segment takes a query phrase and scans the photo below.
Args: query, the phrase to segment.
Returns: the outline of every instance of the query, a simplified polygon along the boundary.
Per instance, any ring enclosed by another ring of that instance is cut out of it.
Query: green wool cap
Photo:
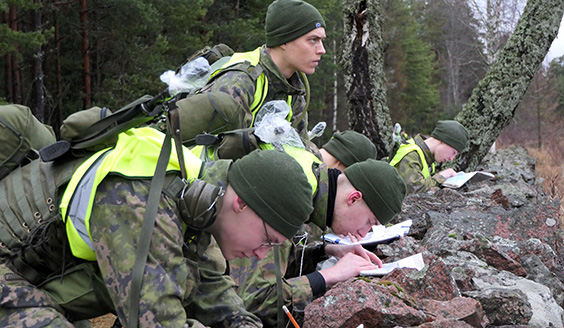
[[[317,9],[311,5],[303,1],[297,0],[277,0],[269,5],[266,16],[265,28],[266,36],[266,47],[275,47],[296,39],[319,27],[325,27],[325,23],[321,15]]]
[[[330,141],[323,145],[323,148],[338,160],[346,167],[350,166],[355,163],[370,159],[376,159],[377,151],[375,145],[364,135],[352,130],[347,130],[342,132],[334,134]]]
[[[364,200],[382,225],[387,224],[393,217],[393,216],[401,211],[404,198],[406,194],[406,186],[404,181],[400,176],[395,168],[386,162],[373,159],[369,159],[365,161],[353,164],[344,170],[344,173],[354,187],[362,193]]]
[[[438,121],[438,122],[435,128],[432,132],[431,137],[439,140],[456,149],[459,153],[463,151],[466,147],[469,138],[469,134],[467,130],[463,125],[456,121],[452,120],[446,120],[444,121]]]
[[[312,190],[302,168],[295,159],[286,153],[275,150],[256,150],[235,161],[228,173],[228,181],[240,198],[259,216],[274,229],[286,237],[291,239],[308,217],[313,210],[312,201]]]

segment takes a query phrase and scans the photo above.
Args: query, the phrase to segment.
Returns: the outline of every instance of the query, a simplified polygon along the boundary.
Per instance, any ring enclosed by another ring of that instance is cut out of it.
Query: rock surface
[[[362,324],[369,327],[564,327],[564,241],[559,199],[553,199],[541,190],[535,176],[535,159],[529,156],[523,148],[514,147],[501,150],[487,156],[479,169],[496,174],[495,180],[466,185],[459,189],[437,189],[426,193],[410,195],[405,200],[402,212],[391,223],[412,219],[414,223],[408,235],[391,243],[378,245],[373,251],[385,262],[391,262],[421,252],[427,265],[420,271],[412,269],[397,269],[384,277],[356,278],[336,285],[324,295],[306,307],[303,327],[357,327]]]

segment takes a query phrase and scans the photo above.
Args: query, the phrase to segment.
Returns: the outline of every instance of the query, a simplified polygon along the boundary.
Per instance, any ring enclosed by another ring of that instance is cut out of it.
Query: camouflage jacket
[[[262,46],[261,51],[260,60],[259,64],[263,67],[264,73],[268,79],[268,92],[262,104],[272,100],[286,100],[288,95],[292,95],[292,124],[303,138],[307,130],[307,113],[304,112],[306,102],[305,97],[306,92],[304,84],[296,73],[288,79],[284,77],[268,53],[266,46]],[[239,71],[230,71],[228,70],[203,88],[201,92],[219,92],[228,93],[241,104],[245,109],[249,109],[252,102],[253,102],[256,89],[256,82],[251,79],[247,74]]]
[[[422,162],[420,157],[416,151],[412,151],[405,156],[400,162],[395,165],[395,167],[400,175],[404,180],[406,184],[408,194],[425,192],[434,187],[440,186],[446,179],[438,173],[435,173],[426,178],[424,176],[422,172],[423,168]],[[417,146],[419,146],[424,153],[425,159],[429,167],[434,163],[434,157],[427,145],[424,142],[424,136],[418,135],[413,138]]]
[[[328,198],[328,170],[325,165],[321,165],[320,177],[317,190],[314,196],[314,210],[309,219],[309,224],[302,228],[308,232],[308,239],[304,242],[300,233],[295,236],[293,242],[287,241],[280,247],[281,274],[283,278],[283,286],[284,302],[287,307],[302,310],[315,298],[314,292],[307,276],[315,271],[317,263],[323,259],[319,251],[320,242],[315,242],[327,228],[326,221]],[[236,259],[229,262],[231,278],[235,281],[237,292],[244,302],[247,310],[260,317],[265,327],[276,327],[277,313],[276,279],[274,253],[271,249],[263,260],[252,258]]]
[[[140,295],[140,326],[178,327],[202,324],[214,327],[261,327],[258,319],[246,311],[241,300],[235,293],[232,280],[227,276],[222,275],[224,268],[218,265],[221,254],[213,244],[213,237],[204,231],[185,230],[175,200],[163,194],[159,203],[156,222],[150,245],[149,254],[143,276],[143,285]],[[93,218],[90,229],[102,278],[104,279],[120,320],[127,318],[130,310],[127,302],[129,295],[128,283],[131,279],[135,253],[135,244],[139,242],[138,238],[143,218],[143,214],[150,187],[148,181],[129,180],[119,177],[108,177],[98,189],[92,212]],[[222,172],[214,172],[213,163],[208,163],[204,170],[203,179],[212,182],[226,181],[227,170],[222,166]]]

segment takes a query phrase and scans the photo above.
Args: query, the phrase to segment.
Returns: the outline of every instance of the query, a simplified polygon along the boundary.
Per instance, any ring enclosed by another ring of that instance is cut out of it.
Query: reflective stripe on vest
[[[312,196],[316,193],[318,186],[318,178],[314,170],[315,164],[320,164],[323,162],[312,153],[304,149],[298,147],[288,146],[284,145],[284,152],[286,153],[296,160],[302,167],[309,183],[312,189]],[[276,148],[271,144],[263,143],[259,143],[260,148],[266,150]]]
[[[214,77],[214,76],[230,67],[247,61],[252,67],[257,66],[260,60],[261,47],[249,52],[239,53],[234,53],[226,64],[225,64],[219,69],[212,73],[210,79]],[[252,127],[254,123],[256,114],[262,105],[268,93],[268,80],[264,72],[257,77],[256,84],[256,88],[253,101],[250,106],[250,110],[252,114],[252,121],[250,126]],[[288,94],[287,102],[290,108],[290,112],[286,118],[290,122],[293,116],[292,105],[292,96]]]
[[[70,247],[73,255],[79,258],[92,261],[96,259],[92,244],[90,232],[90,218],[95,194],[98,186],[109,173],[116,173],[122,176],[134,179],[149,179],[153,176],[164,138],[164,134],[152,128],[141,128],[137,129],[131,129],[119,135],[115,148],[103,150],[95,154],[82,164],[74,173],[63,195],[60,206],[61,215],[66,224],[66,229]],[[185,148],[183,147],[188,179],[196,178],[200,172],[201,161]],[[176,150],[173,146],[166,172],[180,171]]]
[[[413,151],[416,151],[420,158],[423,167],[422,172],[424,178],[428,178],[435,170],[435,166],[433,162],[430,169],[425,158],[423,151],[417,144],[416,146],[414,139],[409,139],[406,144],[401,144],[396,154],[390,162],[390,165],[394,166],[400,162],[407,154]]]

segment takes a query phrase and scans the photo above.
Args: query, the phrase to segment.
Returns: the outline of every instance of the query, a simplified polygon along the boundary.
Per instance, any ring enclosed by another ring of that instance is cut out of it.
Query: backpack
[[[0,105],[0,181],[12,171],[20,166],[24,166],[33,160],[38,158],[38,149],[56,141],[54,130],[51,127],[42,123],[34,116],[29,108],[22,105],[11,104],[9,105]]]
[[[170,95],[168,87],[156,96],[144,95],[113,113],[105,108],[95,107],[72,114],[64,121],[61,130],[61,136],[63,140],[58,141],[40,150],[41,159],[48,162],[71,157],[81,157],[94,152],[114,145],[117,140],[117,135],[131,128],[165,121],[164,114],[176,108],[176,102],[197,92],[197,90]],[[175,72],[180,72],[181,68],[201,57],[205,59],[211,65],[220,59],[232,55],[234,50],[224,44],[219,44],[213,47],[206,47],[196,52],[187,59]],[[168,124],[164,129],[168,129]]]

